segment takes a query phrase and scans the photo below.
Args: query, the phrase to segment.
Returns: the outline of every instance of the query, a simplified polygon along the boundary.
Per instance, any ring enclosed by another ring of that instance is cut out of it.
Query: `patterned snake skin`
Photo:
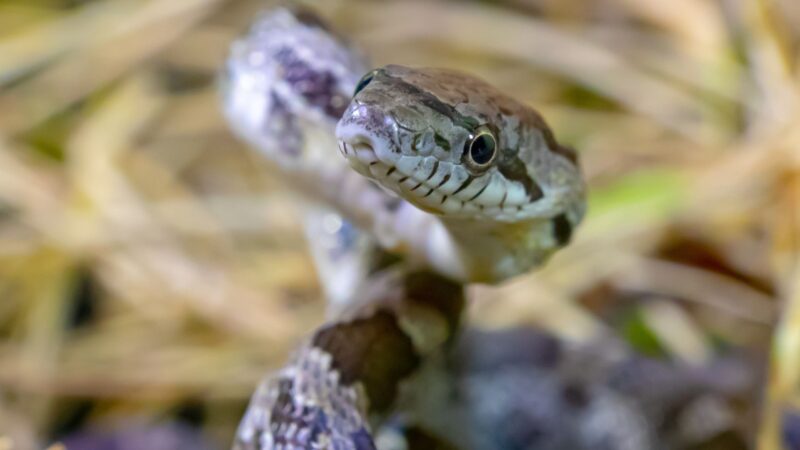
[[[307,11],[280,8],[259,17],[246,37],[234,44],[223,78],[223,106],[234,131],[277,166],[287,185],[304,196],[312,246],[334,313],[330,322],[317,330],[281,371],[267,377],[257,390],[236,434],[234,449],[313,449],[352,450],[381,449],[560,450],[603,449],[637,450],[683,448],[711,433],[672,432],[672,441],[661,439],[664,429],[692,428],[674,421],[676,409],[707,408],[721,418],[703,430],[719,431],[730,425],[722,407],[700,394],[725,389],[704,373],[613,355],[601,358],[591,350],[573,348],[530,330],[458,335],[464,303],[464,282],[498,282],[543,264],[551,253],[566,245],[584,213],[584,187],[574,151],[559,145],[540,115],[479,80],[454,71],[387,66],[368,72],[363,58],[318,18]],[[670,398],[648,401],[654,383]],[[602,361],[589,371],[581,361]],[[336,227],[315,226],[332,217]]]
[[[358,309],[316,332],[308,343],[297,352],[294,359],[276,376],[271,376],[259,387],[241,424],[234,449],[312,449],[359,450],[376,448],[370,430],[370,416],[385,414],[394,402],[402,382],[419,369],[421,363],[454,335],[463,305],[463,291],[459,285],[430,273],[415,272],[400,276],[392,275],[380,281],[381,288]]]
[[[233,129],[277,165],[290,184],[318,203],[323,203],[378,240],[382,247],[455,280],[466,282],[498,282],[541,265],[550,254],[567,244],[574,229],[583,217],[585,206],[584,185],[574,152],[558,144],[542,118],[534,111],[470,75],[437,69],[418,69],[390,66],[370,72],[359,81],[365,65],[354,51],[308,13],[296,14],[282,8],[259,19],[248,36],[234,45],[224,77],[224,109]],[[344,159],[337,155],[334,128]],[[377,190],[369,179],[383,187]]]

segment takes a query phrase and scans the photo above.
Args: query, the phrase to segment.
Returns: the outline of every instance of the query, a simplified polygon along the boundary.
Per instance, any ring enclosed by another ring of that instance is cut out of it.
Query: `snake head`
[[[532,109],[503,94],[488,84],[467,74],[443,69],[414,69],[392,65],[371,71],[359,82],[354,97],[337,126],[339,148],[354,169],[426,211],[456,219],[497,220],[507,222],[556,218],[570,231],[580,221],[584,211],[584,189],[580,170],[574,152],[558,144],[542,118]]]

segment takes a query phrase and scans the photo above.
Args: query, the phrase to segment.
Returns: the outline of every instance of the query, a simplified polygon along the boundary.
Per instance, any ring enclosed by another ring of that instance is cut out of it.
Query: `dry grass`
[[[205,431],[227,443],[252,386],[267,368],[279,364],[296,341],[322,319],[320,294],[290,200],[259,159],[229,135],[218,111],[214,77],[230,42],[265,3],[246,0],[97,0],[93,1],[9,0],[0,3],[0,448],[35,448],[76,422],[97,424],[123,417],[162,421],[180,411],[202,414]],[[573,245],[544,270],[497,288],[474,288],[476,315],[486,327],[533,322],[576,340],[609,328],[624,333],[632,319],[650,331],[666,355],[689,361],[704,360],[720,342],[770,356],[759,427],[753,426],[759,450],[780,450],[782,416],[800,402],[800,87],[800,7],[792,0],[679,0],[502,0],[479,2],[333,0],[316,6],[381,64],[437,65],[470,70],[542,110],[563,140],[579,148],[591,186],[591,214]],[[609,316],[609,303],[635,292],[638,299],[624,315]]]

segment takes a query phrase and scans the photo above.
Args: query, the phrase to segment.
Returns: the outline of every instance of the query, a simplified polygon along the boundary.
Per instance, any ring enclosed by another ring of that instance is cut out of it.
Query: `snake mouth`
[[[452,203],[446,202],[448,196],[437,191],[436,186],[430,183],[432,177],[424,178],[417,177],[412,173],[407,173],[397,165],[380,157],[381,149],[377,147],[370,138],[361,135],[339,140],[339,149],[355,171],[409,200],[421,209],[434,214],[454,214],[464,210],[464,202]]]
[[[367,138],[359,137],[351,140],[339,140],[339,148],[341,153],[347,160],[353,169],[365,176],[373,179],[380,180],[379,173],[373,173],[373,169],[377,169],[377,166],[383,166],[375,151],[375,149],[371,141]]]
[[[492,176],[479,179],[456,175],[452,163],[438,160],[434,157],[415,157],[398,152],[391,140],[365,134],[362,129],[346,127],[340,125],[338,142],[340,150],[355,171],[405,199],[426,212],[457,218],[491,218],[495,220],[516,220],[526,215],[525,204],[521,201],[524,192],[521,186],[516,188],[494,182],[496,177]]]
[[[378,159],[375,153],[374,147],[369,139],[362,137],[358,137],[351,140],[340,140],[339,143],[340,150],[349,161],[355,158],[359,161],[367,163]]]
[[[490,218],[494,220],[515,220],[524,215],[524,206],[507,201],[510,192],[508,187],[497,188],[497,192],[491,192],[491,179],[473,182],[465,180],[451,184],[447,182],[454,178],[451,169],[446,167],[449,163],[435,161],[428,165],[424,157],[409,165],[404,163],[404,158],[391,158],[392,152],[381,146],[382,142],[374,142],[368,136],[356,135],[339,140],[339,148],[354,170],[385,188],[406,199],[419,208],[427,212],[438,215],[445,215],[455,218]]]

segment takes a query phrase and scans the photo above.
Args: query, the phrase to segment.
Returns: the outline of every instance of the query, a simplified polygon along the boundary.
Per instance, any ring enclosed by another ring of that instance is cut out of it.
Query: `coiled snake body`
[[[656,447],[631,406],[610,391],[594,392],[602,406],[584,410],[580,424],[548,436],[514,424],[528,416],[555,419],[578,414],[571,406],[589,395],[573,385],[564,394],[527,400],[497,381],[516,379],[533,391],[544,389],[549,378],[530,378],[540,365],[559,365],[550,345],[537,345],[537,338],[524,344],[540,350],[534,360],[522,363],[526,376],[511,369],[483,380],[479,375],[452,375],[449,383],[461,386],[461,401],[432,401],[450,396],[427,377],[426,366],[449,365],[441,350],[456,334],[464,304],[463,282],[499,282],[542,264],[550,254],[567,244],[584,213],[584,187],[574,151],[559,145],[539,114],[474,77],[454,71],[387,66],[368,72],[363,58],[311,13],[279,8],[258,18],[248,35],[234,45],[223,77],[224,109],[234,131],[277,165],[289,186],[305,195],[311,241],[328,294],[336,304],[334,320],[316,331],[284,368],[261,383],[238,430],[235,449],[313,449],[360,450],[377,448],[372,428],[406,397],[411,400],[404,416],[406,425],[419,420],[451,443],[447,445],[415,427],[400,447],[384,439],[378,448],[398,448],[544,449],[606,448],[639,450]],[[375,247],[402,257],[404,263],[379,271],[373,256]],[[336,228],[318,225],[333,216]],[[413,378],[425,387],[414,395]]]

